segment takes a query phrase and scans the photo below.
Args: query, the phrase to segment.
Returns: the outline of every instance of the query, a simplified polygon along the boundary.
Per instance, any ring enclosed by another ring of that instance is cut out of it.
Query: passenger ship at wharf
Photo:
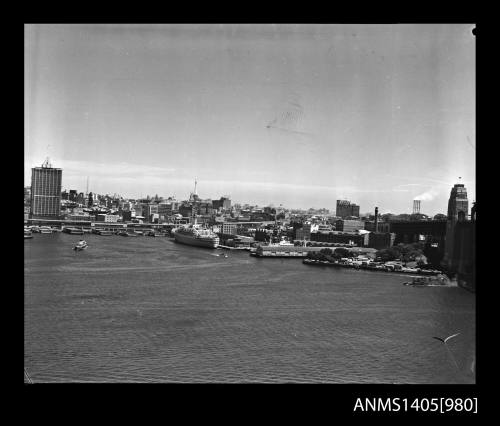
[[[196,223],[196,217],[194,223],[189,225],[185,225],[181,226],[173,231],[175,241],[183,244],[201,247],[213,248],[217,248],[219,245],[219,237],[212,230],[204,228]]]
[[[211,230],[197,224],[196,214],[193,213],[191,219],[192,223],[188,225],[181,225],[179,228],[172,230],[175,241],[184,244],[194,246],[210,248],[218,248],[220,240],[218,236]],[[190,196],[190,200],[195,200],[198,198],[196,189],[197,187],[197,181],[195,180],[194,192]]]

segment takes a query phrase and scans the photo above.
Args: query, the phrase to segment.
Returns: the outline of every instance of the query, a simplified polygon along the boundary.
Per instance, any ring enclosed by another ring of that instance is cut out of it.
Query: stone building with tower
[[[454,185],[451,191],[448,206],[448,213],[445,246],[445,255],[443,260],[443,264],[451,274],[455,274],[459,285],[470,289],[475,290],[475,254],[476,246],[475,242],[476,218],[476,206],[474,202],[470,217],[468,214],[468,205],[467,192],[465,186],[459,183]]]
[[[448,204],[447,221],[444,258],[443,261],[448,268],[452,267],[451,259],[453,258],[454,244],[454,231],[456,223],[466,221],[468,217],[468,205],[467,192],[464,184],[456,183],[451,190]]]

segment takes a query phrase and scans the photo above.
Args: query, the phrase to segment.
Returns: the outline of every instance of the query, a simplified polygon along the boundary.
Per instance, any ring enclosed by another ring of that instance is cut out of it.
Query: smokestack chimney
[[[378,207],[375,207],[375,225],[374,223],[375,233],[379,232],[378,231]]]

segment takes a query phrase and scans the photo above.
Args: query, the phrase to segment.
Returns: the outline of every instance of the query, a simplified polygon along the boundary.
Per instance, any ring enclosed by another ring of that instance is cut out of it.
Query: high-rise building
[[[217,210],[220,208],[223,210],[230,210],[231,208],[231,201],[228,196],[224,196],[219,199],[221,200],[212,200],[212,204],[213,208]]]
[[[415,199],[414,201],[413,199],[413,214],[419,214],[420,212],[420,210],[421,200],[419,200]]]
[[[57,217],[60,215],[61,193],[62,173],[62,169],[57,168],[53,168],[47,159],[40,167],[32,168],[31,189],[30,202],[31,200],[31,209],[30,213],[32,217]]]
[[[70,190],[69,193],[68,197],[69,201],[75,202],[77,201],[77,197],[78,195],[77,190]]]
[[[360,209],[359,205],[354,204],[347,200],[337,200],[336,209],[336,216],[343,218],[346,218],[350,216],[357,217],[359,217],[359,213]]]

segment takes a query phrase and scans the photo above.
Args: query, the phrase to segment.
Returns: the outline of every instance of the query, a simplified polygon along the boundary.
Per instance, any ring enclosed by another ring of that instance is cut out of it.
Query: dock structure
[[[252,254],[257,257],[271,257],[302,258],[306,257],[309,252],[319,252],[326,247],[309,247],[295,246],[271,245],[269,246],[258,246],[256,250],[250,254]]]

